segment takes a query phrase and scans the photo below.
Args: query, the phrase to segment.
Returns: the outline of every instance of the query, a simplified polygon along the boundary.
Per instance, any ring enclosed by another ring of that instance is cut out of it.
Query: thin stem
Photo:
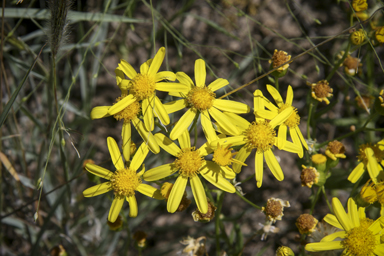
[[[311,214],[312,214],[317,201],[318,201],[319,196],[321,193],[322,189],[320,188],[318,188],[316,195],[312,202],[310,213]]]
[[[275,86],[276,90],[279,90],[279,86],[278,77],[275,76],[274,79],[275,77]]]
[[[261,207],[253,203],[247,199],[237,191],[236,192],[236,193],[242,200],[246,202],[253,207],[257,209],[261,210]]]
[[[310,132],[310,128],[311,122],[310,121],[312,116],[313,104],[314,103],[310,103],[308,116],[307,123],[307,136],[310,141],[311,137]]]
[[[216,255],[219,256],[221,255],[220,244],[220,215],[222,207],[224,196],[225,193],[220,193],[218,196],[217,205],[217,209],[215,213],[215,231],[216,249]]]
[[[333,209],[329,201],[325,191],[325,187],[323,185],[321,189],[322,190],[324,197],[329,208],[329,209],[333,215]]]

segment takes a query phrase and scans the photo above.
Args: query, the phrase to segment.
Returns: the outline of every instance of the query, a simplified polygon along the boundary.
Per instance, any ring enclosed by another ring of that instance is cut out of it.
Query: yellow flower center
[[[155,82],[154,77],[150,76],[147,74],[137,74],[134,78],[134,79],[130,81],[130,93],[132,93],[138,100],[142,100],[149,97],[153,95],[156,87],[156,83]]]
[[[296,108],[292,106],[287,104],[283,104],[283,105],[279,107],[278,113],[280,113],[284,110],[290,107],[293,108],[293,111],[289,118],[283,123],[288,126],[290,128],[294,128],[300,124],[300,117],[297,113],[297,108]]]
[[[276,133],[272,127],[271,127],[267,121],[261,122],[253,122],[244,133],[245,133],[246,141],[246,146],[251,149],[256,148],[258,152],[263,152],[269,149],[271,149],[274,144],[276,135]]]
[[[345,255],[364,256],[370,255],[374,255],[374,250],[376,246],[376,240],[375,236],[372,231],[367,228],[371,225],[370,221],[366,222],[362,219],[361,225],[350,230],[346,232],[347,234],[345,239],[341,243],[345,250]]]
[[[187,177],[191,178],[197,175],[203,162],[203,159],[198,150],[195,150],[195,146],[190,148],[184,148],[178,153],[177,158],[174,162],[175,168],[179,169],[179,173],[185,177]]]
[[[135,191],[137,187],[142,183],[141,179],[134,170],[128,169],[130,168],[124,168],[126,169],[117,170],[112,176],[110,180],[113,191],[114,189],[115,196],[131,196],[135,194]]]
[[[133,119],[136,118],[140,111],[141,110],[140,105],[138,102],[139,101],[136,101],[134,102],[125,108],[121,111],[114,115],[114,118],[119,121],[119,120],[124,119],[124,122],[129,122]],[[116,101],[116,103],[120,101],[122,99],[126,97],[126,95],[122,95],[122,96],[117,98]]]
[[[216,94],[211,91],[212,90],[207,87],[203,87],[203,88],[195,86],[191,91],[190,90],[187,96],[187,100],[190,106],[195,108],[200,111],[206,110],[212,107],[213,106],[213,102],[216,96]]]
[[[220,146],[218,142],[218,145],[213,154],[213,161],[217,163],[218,165],[222,166],[226,166],[230,165],[233,161],[232,157],[237,153],[232,153],[232,148],[229,147],[232,145],[228,145],[227,147]]]
[[[384,158],[384,151],[380,150],[378,144],[371,145],[369,142],[368,144],[364,144],[359,147],[359,154],[357,157],[359,161],[365,163],[363,164],[367,164],[368,160],[368,158],[365,153],[365,149],[367,148],[371,148],[372,149],[374,153],[374,157],[376,157],[378,163],[380,163]]]

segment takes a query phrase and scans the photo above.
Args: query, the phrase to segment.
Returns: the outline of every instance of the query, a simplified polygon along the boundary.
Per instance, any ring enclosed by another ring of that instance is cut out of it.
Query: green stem
[[[307,122],[307,136],[310,141],[311,139],[310,128],[312,115],[313,108],[313,104],[311,101],[309,108],[309,110]]]
[[[279,90],[279,84],[278,79],[275,75],[274,79],[275,77],[275,84],[276,90]]]
[[[218,195],[217,205],[217,209],[215,213],[215,231],[216,249],[216,255],[219,256],[221,255],[220,244],[220,215],[222,207],[224,196],[225,193],[220,193],[222,194]]]
[[[329,201],[325,191],[325,187],[323,185],[321,189],[322,190],[324,197],[329,208],[332,214],[333,214],[333,209]]]
[[[314,199],[313,200],[311,207],[310,214],[312,214],[317,201],[318,201],[319,196],[321,193],[322,189],[320,188],[318,188],[318,190]]]
[[[236,193],[242,200],[246,202],[253,207],[257,209],[261,210],[261,207],[253,203],[247,199],[237,191],[236,192]]]

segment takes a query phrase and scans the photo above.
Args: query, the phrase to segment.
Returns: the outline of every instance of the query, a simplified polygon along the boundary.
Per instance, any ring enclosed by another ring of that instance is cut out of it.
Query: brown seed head
[[[306,186],[309,188],[311,188],[313,184],[317,184],[319,179],[320,174],[321,173],[317,172],[316,168],[312,167],[307,167],[303,165],[302,168],[303,168],[302,171],[300,178],[301,178],[301,184],[302,186]]]
[[[309,214],[303,214],[299,216],[299,217],[296,221],[296,225],[299,230],[300,234],[306,234],[314,232],[317,224],[318,222],[318,220],[311,215]]]

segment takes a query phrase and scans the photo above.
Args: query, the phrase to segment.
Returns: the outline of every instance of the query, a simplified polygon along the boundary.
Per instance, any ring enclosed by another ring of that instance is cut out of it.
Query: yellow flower
[[[384,140],[383,140],[373,145],[371,144],[364,144],[360,146],[359,150],[358,161],[359,163],[354,169],[349,176],[348,180],[353,183],[356,183],[359,178],[361,177],[364,172],[364,170],[368,170],[368,172],[373,182],[376,184],[379,182],[377,180],[379,173],[383,168],[379,164],[384,165]]]
[[[351,43],[355,45],[359,45],[363,43],[365,41],[366,37],[366,32],[362,29],[358,29],[360,30],[354,31],[355,32],[351,33],[350,38]]]
[[[322,80],[315,83],[310,84],[312,88],[312,92],[311,94],[314,99],[320,102],[324,101],[327,105],[328,104],[330,103],[328,99],[328,98],[333,96],[332,91],[333,93],[333,90],[329,85],[328,81],[324,80]]]
[[[381,27],[380,27],[376,30],[375,34],[376,40],[380,43],[384,43],[384,26]]]
[[[255,113],[257,117],[261,117],[265,119],[272,119],[287,108],[292,108],[293,110],[290,116],[279,126],[278,133],[277,147],[280,149],[284,148],[285,144],[287,140],[287,127],[291,137],[294,144],[301,148],[301,150],[298,155],[301,159],[303,157],[303,153],[302,144],[308,151],[308,146],[301,132],[299,127],[300,121],[300,117],[297,112],[297,109],[292,106],[293,96],[293,91],[291,86],[288,86],[288,89],[285,104],[279,92],[271,85],[267,84],[267,89],[274,99],[278,107],[269,102],[266,103],[266,107],[270,111],[261,109],[256,112]]]
[[[335,161],[339,158],[346,158],[344,145],[340,142],[336,140],[333,141],[328,143],[325,153],[328,157]]]
[[[204,60],[198,59],[195,63],[195,85],[192,81],[190,77],[183,72],[179,72],[175,75],[180,82],[188,87],[188,89],[179,90],[178,93],[171,92],[170,95],[182,97],[185,99],[183,99],[163,104],[168,113],[173,113],[184,108],[189,108],[179,120],[173,129],[170,135],[171,140],[176,140],[190,125],[196,116],[200,114],[201,123],[204,131],[209,142],[218,139],[215,130],[212,125],[211,116],[215,119],[220,126],[232,135],[240,133],[236,127],[221,111],[225,111],[238,114],[248,113],[250,109],[246,104],[230,100],[216,99],[216,95],[214,92],[229,84],[226,79],[218,78],[207,86],[205,85],[206,77],[206,69]]]
[[[208,203],[204,188],[198,174],[202,176],[208,181],[220,189],[227,192],[232,193],[236,191],[235,187],[228,181],[223,176],[233,175],[226,169],[219,166],[215,162],[203,160],[203,157],[207,155],[207,151],[202,147],[198,149],[191,147],[189,132],[186,130],[178,139],[180,147],[178,146],[166,136],[160,133],[155,134],[155,137],[162,148],[170,154],[176,157],[176,160],[172,163],[159,166],[145,172],[143,176],[144,180],[149,181],[155,181],[164,178],[177,172],[179,173],[175,183],[172,188],[167,201],[167,208],[168,212],[173,213],[178,209],[184,193],[188,180],[190,180],[193,194],[199,211],[204,214],[208,212]]]
[[[384,220],[384,215],[375,221],[366,218],[364,207],[358,209],[356,204],[351,197],[348,201],[348,214],[344,209],[341,203],[337,198],[332,198],[332,204],[335,214],[336,215],[330,214],[326,215],[324,219],[326,222],[342,230],[343,231],[336,232],[325,237],[319,242],[315,243],[310,243],[305,246],[306,250],[311,252],[324,251],[343,249],[343,255],[365,256],[382,255],[384,254],[384,244],[380,244],[380,237],[383,232],[382,223]],[[338,241],[333,241],[337,238],[341,238],[344,240]]]
[[[108,221],[115,222],[119,215],[125,199],[128,201],[130,208],[129,217],[137,217],[138,211],[137,202],[135,196],[135,190],[149,197],[160,199],[164,199],[160,194],[160,192],[155,188],[147,184],[143,184],[141,179],[144,169],[138,173],[136,172],[143,162],[149,151],[148,147],[143,143],[137,151],[132,160],[129,167],[125,167],[122,159],[121,154],[116,142],[113,138],[108,137],[107,142],[112,161],[117,171],[112,172],[102,167],[88,163],[85,167],[87,171],[95,175],[108,180],[108,181],[89,188],[83,191],[83,195],[86,197],[91,197],[106,193],[107,192],[113,190],[115,197],[109,212]]]
[[[256,149],[255,159],[255,169],[257,186],[261,188],[263,175],[263,160],[264,156],[268,166],[275,177],[280,181],[284,179],[284,175],[280,166],[272,150],[273,145],[277,146],[277,140],[275,128],[283,123],[290,117],[294,110],[291,106],[273,117],[269,122],[265,119],[257,116],[255,122],[251,123],[241,117],[231,113],[223,113],[230,118],[232,123],[235,123],[241,134],[236,136],[220,139],[211,143],[211,147],[215,147],[218,142],[223,146],[230,145],[235,146],[244,145],[236,156],[237,161],[244,162],[251,153],[253,149]],[[254,108],[255,112],[263,110],[267,101],[260,90],[256,90],[254,93]],[[299,154],[302,149],[294,143],[286,141],[285,146],[281,149],[286,151]],[[233,168],[236,173],[240,172],[241,165],[234,163]]]
[[[367,10],[368,7],[367,0],[353,0],[352,5],[353,9],[357,12],[359,12]]]
[[[154,129],[154,116],[158,117],[162,123],[166,125],[170,122],[168,114],[160,100],[155,94],[155,90],[170,92],[183,90],[185,86],[179,83],[159,82],[163,80],[175,81],[176,77],[174,73],[169,71],[158,72],[165,55],[165,48],[161,47],[153,59],[151,59],[141,65],[140,70],[138,74],[133,67],[123,59],[115,70],[116,76],[117,84],[121,90],[121,97],[117,97],[117,102],[112,106],[100,106],[92,109],[91,114],[91,119],[98,119],[109,116],[113,116],[118,120],[124,119],[122,132],[123,142],[123,153],[126,160],[129,159],[130,152],[131,130],[131,121],[143,139],[149,146],[152,152],[158,153],[160,149],[150,132]],[[144,117],[144,125],[137,117],[141,110]],[[124,78],[127,76],[130,80]]]

